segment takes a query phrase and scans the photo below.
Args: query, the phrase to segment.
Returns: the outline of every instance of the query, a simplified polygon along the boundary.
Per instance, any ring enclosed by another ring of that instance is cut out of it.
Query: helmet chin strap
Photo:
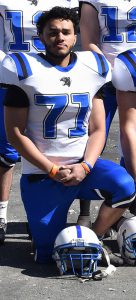
[[[108,276],[112,276],[116,271],[116,267],[110,263],[110,259],[108,253],[105,248],[102,247],[103,253],[103,255],[107,264],[107,268],[102,270],[99,270],[93,273],[92,279],[96,281],[98,280],[102,280],[102,279],[107,277]]]

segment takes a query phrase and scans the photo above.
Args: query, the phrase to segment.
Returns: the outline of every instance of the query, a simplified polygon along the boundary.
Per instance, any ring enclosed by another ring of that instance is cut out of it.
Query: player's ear
[[[44,41],[43,34],[39,34],[39,38],[44,45]]]

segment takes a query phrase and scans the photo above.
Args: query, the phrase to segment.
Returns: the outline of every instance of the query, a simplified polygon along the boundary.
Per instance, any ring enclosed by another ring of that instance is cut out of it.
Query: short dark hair
[[[36,25],[37,27],[37,31],[38,35],[42,34],[44,28],[48,22],[49,21],[52,19],[56,19],[69,20],[73,23],[74,29],[75,34],[77,34],[79,26],[79,21],[78,10],[77,8],[73,8],[71,9],[57,6],[46,12],[43,12],[39,18]]]

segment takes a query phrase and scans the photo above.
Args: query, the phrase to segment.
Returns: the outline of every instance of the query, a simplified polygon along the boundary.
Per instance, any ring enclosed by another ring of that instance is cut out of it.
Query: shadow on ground
[[[31,254],[32,250],[31,245],[31,241],[29,238],[27,229],[27,223],[25,222],[9,222],[8,225],[6,238],[5,243],[4,245],[0,247],[0,266],[7,266],[13,268],[17,268],[22,269],[21,273],[28,276],[35,277],[39,277],[43,278],[48,277],[55,277],[55,278],[59,275],[57,271],[55,263],[50,264],[46,265],[39,265],[35,263],[34,262],[34,255]],[[112,252],[117,253],[118,251],[117,241],[113,239],[113,240],[109,239],[111,240],[106,239],[105,244],[112,249]],[[71,224],[67,224],[68,226],[73,225],[73,223]]]
[[[47,265],[37,264],[34,261],[34,256],[31,254],[32,250],[31,246],[31,242],[27,233],[27,229],[26,222],[10,222],[12,223],[8,223],[8,226],[6,238],[4,245],[0,245],[0,266],[7,266],[12,268],[16,268],[23,269],[21,273],[28,276],[45,278],[46,277],[53,277],[58,275],[58,274],[55,263],[54,263]]]

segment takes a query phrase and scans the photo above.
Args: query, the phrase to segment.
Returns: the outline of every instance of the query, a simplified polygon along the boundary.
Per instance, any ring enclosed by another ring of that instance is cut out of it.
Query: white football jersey
[[[0,50],[0,84],[1,82],[1,74],[2,62],[3,60],[6,55],[3,51]]]
[[[128,50],[118,55],[115,59],[114,66],[112,74],[112,80],[113,84],[117,90],[125,91],[129,91],[136,92],[136,48],[134,49]]]
[[[111,63],[113,65],[115,57],[120,53],[132,48],[135,48],[136,42],[136,0],[82,0],[78,0],[81,2],[85,2],[90,4],[95,7],[98,12],[98,16],[100,28],[100,46],[102,51],[106,57]]]
[[[32,0],[0,0],[0,38],[1,36],[0,43],[0,49],[6,53],[11,52],[31,52],[29,51],[35,52],[45,50],[37,35],[36,24],[38,18],[42,12],[42,11],[46,11],[50,9],[55,6],[61,6],[71,8],[78,6],[78,0],[38,0],[36,5],[34,5]]]
[[[26,134],[34,143],[40,151],[42,153],[51,161],[59,165],[75,163],[83,158],[86,145],[88,138],[88,121],[91,113],[92,105],[92,99],[100,88],[107,82],[111,80],[111,73],[109,64],[103,55],[88,51],[86,52],[77,52],[75,60],[71,64],[64,68],[57,66],[53,66],[42,57],[36,54],[16,53],[6,57],[3,62],[3,82],[7,82],[9,84],[13,84],[21,88],[27,94],[29,101],[29,112],[26,130]],[[23,173],[44,173],[42,171],[24,159],[23,160]]]
[[[0,50],[0,67],[1,65],[1,64],[3,60],[6,55],[3,51]]]

